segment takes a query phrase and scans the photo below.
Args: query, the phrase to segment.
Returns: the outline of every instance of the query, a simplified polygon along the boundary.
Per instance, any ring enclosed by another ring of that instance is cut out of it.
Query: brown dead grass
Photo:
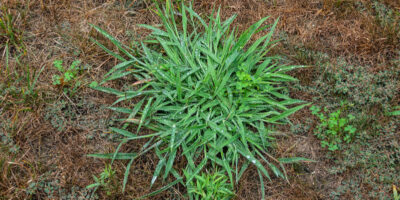
[[[0,198],[13,199],[35,198],[45,199],[44,193],[29,197],[23,190],[31,183],[44,176],[48,179],[60,181],[60,186],[67,189],[74,185],[84,187],[93,182],[92,176],[100,173],[107,161],[85,157],[86,154],[100,152],[113,152],[116,145],[99,137],[89,141],[85,136],[92,130],[83,130],[71,125],[60,133],[48,122],[44,120],[45,108],[53,102],[62,99],[69,101],[51,85],[51,76],[56,72],[50,64],[56,59],[63,59],[67,64],[78,58],[93,68],[86,75],[87,79],[96,80],[118,62],[89,40],[90,37],[99,38],[98,34],[88,24],[96,24],[127,45],[134,39],[141,39],[148,33],[135,24],[154,24],[158,22],[156,16],[147,8],[154,6],[147,1],[83,0],[46,0],[28,1],[6,0],[1,2],[0,6],[6,6],[14,15],[19,16],[16,21],[16,27],[23,32],[27,55],[22,57],[22,62],[36,70],[45,65],[45,70],[37,87],[41,94],[35,104],[15,104],[16,99],[10,96],[5,100],[11,104],[3,113],[0,119],[13,119],[12,124],[17,128],[10,134],[21,148],[18,155],[0,154],[3,163],[0,173]],[[222,6],[222,15],[226,18],[234,14],[238,15],[235,24],[241,31],[264,16],[270,15],[274,19],[280,18],[277,32],[286,33],[288,37],[284,44],[273,51],[292,56],[296,55],[295,48],[299,46],[329,54],[332,58],[343,57],[351,61],[382,67],[394,58],[400,45],[400,40],[392,30],[379,25],[371,14],[371,7],[362,13],[357,10],[355,1],[343,1],[339,5],[332,0],[299,1],[295,0],[276,0],[272,1],[250,0],[212,0],[208,1],[195,1],[195,8],[201,13],[210,13],[213,6]],[[340,178],[335,180],[325,174],[326,162],[305,164],[306,173],[287,165],[290,178],[290,184],[277,179],[265,186],[269,199],[325,199],[327,189],[333,188]],[[148,186],[157,160],[155,156],[148,154],[133,163],[126,194],[120,194],[121,187],[117,187],[112,198],[125,199],[138,197],[152,191]],[[318,143],[310,133],[302,136],[294,136],[288,132],[277,141],[276,157],[302,156],[319,161],[323,154]],[[260,197],[258,174],[252,169],[245,173],[242,181],[237,187],[237,199],[256,199]],[[113,102],[110,97],[91,90],[82,90],[78,96],[94,99],[99,105]],[[119,162],[114,166],[117,171],[116,185],[120,186],[126,163]],[[180,188],[162,193],[152,199],[165,199],[175,195],[179,196],[184,189]],[[311,69],[306,69],[298,73],[304,83],[309,82]],[[301,119],[311,115],[306,111],[294,115],[293,120],[301,123]],[[383,2],[395,9],[400,9],[400,3],[387,0]],[[100,38],[101,42],[111,49],[116,50],[110,42]],[[87,114],[95,119],[105,118],[110,115]],[[21,70],[12,58],[10,64],[13,70]],[[302,94],[295,94],[306,100],[312,98]],[[0,57],[4,59],[4,49],[0,49]],[[26,107],[31,108],[31,112],[19,110]],[[162,187],[162,182],[157,182],[154,188]],[[132,144],[131,148],[138,149],[140,144]],[[102,199],[111,198],[102,193]],[[2,62],[0,69],[3,70],[4,62]],[[6,77],[0,77],[1,82]]]

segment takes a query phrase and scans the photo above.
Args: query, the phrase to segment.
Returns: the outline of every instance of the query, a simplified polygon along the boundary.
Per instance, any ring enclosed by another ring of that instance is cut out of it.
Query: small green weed
[[[23,42],[22,37],[22,32],[16,28],[14,16],[11,13],[7,6],[2,6],[0,9],[0,48],[11,45],[15,47],[19,50],[24,50]]]
[[[203,173],[200,175],[195,175],[188,187],[188,193],[190,199],[201,200],[212,200],[216,199],[221,200],[229,200],[234,196],[232,184],[229,183],[229,179],[223,172],[217,171],[211,174],[207,173]],[[189,173],[185,173],[186,177],[190,178],[191,174]]]
[[[346,118],[341,115],[344,109],[344,103],[342,103],[342,107],[331,113],[327,116],[323,113],[321,111],[320,107],[316,106],[312,106],[310,109],[313,115],[315,115],[320,119],[320,123],[317,127],[315,134],[321,140],[321,145],[323,148],[327,147],[331,151],[339,150],[341,145],[343,142],[350,143],[354,137],[356,133],[356,128],[351,125],[350,126],[350,122],[354,120],[355,117],[349,113]],[[329,110],[325,109],[323,110],[326,112]]]
[[[115,174],[115,172],[112,168],[110,164],[107,164],[104,169],[104,171],[99,175],[101,176],[97,177],[93,175],[93,177],[95,181],[95,183],[87,186],[86,188],[89,189],[94,188],[94,190],[93,192],[97,191],[97,189],[101,187],[102,188],[106,191],[106,193],[108,196],[112,194],[113,190],[112,182]]]
[[[52,80],[53,78],[53,85],[64,86],[69,86],[71,83],[76,77],[79,71],[79,68],[78,68],[81,62],[79,60],[75,60],[68,68],[63,66],[63,61],[61,60],[55,60],[53,63],[54,67],[63,75],[53,75]]]
[[[57,86],[61,89],[63,89],[63,92],[72,96],[76,93],[81,86],[82,84],[81,80],[78,80],[78,74],[82,71],[83,67],[81,67],[81,61],[77,60],[73,61],[69,67],[64,66],[62,60],[55,60],[53,63],[54,66],[61,74],[52,75],[53,85]]]

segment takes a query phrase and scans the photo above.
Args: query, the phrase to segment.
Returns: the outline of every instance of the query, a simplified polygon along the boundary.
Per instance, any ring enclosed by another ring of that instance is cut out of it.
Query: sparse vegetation
[[[5,48],[9,48],[9,46],[12,46],[16,48],[20,51],[24,49],[21,31],[16,27],[15,16],[11,13],[10,12],[9,8],[3,5],[0,5],[0,11],[1,9],[0,16],[0,49]]]

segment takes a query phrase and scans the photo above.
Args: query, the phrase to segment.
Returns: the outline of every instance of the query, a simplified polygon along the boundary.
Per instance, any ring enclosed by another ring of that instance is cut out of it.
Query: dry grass
[[[157,24],[157,16],[148,8],[155,5],[147,1],[135,0],[40,0],[32,1],[2,0],[0,6],[6,6],[15,17],[15,27],[22,32],[26,53],[19,59],[23,66],[28,66],[35,70],[45,67],[37,85],[38,96],[30,103],[18,103],[20,96],[6,95],[0,102],[0,122],[9,119],[8,125],[14,128],[3,130],[20,148],[16,155],[0,151],[0,199],[47,199],[42,190],[31,196],[24,191],[32,183],[42,179],[51,180],[59,180],[59,187],[69,190],[73,186],[84,187],[93,182],[92,175],[100,173],[106,161],[85,157],[87,153],[102,152],[113,152],[116,144],[97,135],[92,140],[86,137],[93,132],[94,127],[79,128],[74,123],[80,121],[73,118],[62,131],[58,131],[45,117],[48,108],[55,102],[63,100],[76,105],[80,99],[85,99],[95,104],[96,108],[114,101],[110,97],[89,89],[81,89],[76,97],[68,98],[51,84],[51,77],[55,72],[51,64],[54,60],[61,59],[68,63],[78,59],[91,66],[90,70],[84,73],[82,80],[88,82],[98,79],[118,61],[106,54],[91,41],[90,37],[99,38],[98,34],[90,28],[90,23],[98,25],[126,44],[144,37],[147,33],[135,24]],[[366,3],[367,7],[360,13],[357,1],[347,0],[343,1],[325,0],[304,1],[292,0],[273,0],[269,1],[253,0],[218,0],[214,1],[195,1],[195,9],[202,13],[209,13],[214,5],[221,6],[224,17],[238,14],[235,24],[242,30],[262,17],[270,15],[274,19],[280,17],[278,32],[288,36],[275,52],[284,53],[300,64],[314,64],[294,59],[297,52],[295,47],[304,47],[308,49],[326,53],[332,58],[343,57],[352,62],[367,64],[375,67],[378,71],[388,65],[398,54],[400,43],[399,35],[395,30],[377,23],[371,4]],[[341,178],[326,176],[327,161],[322,161],[315,164],[307,164],[306,169],[299,170],[294,166],[287,166],[291,184],[277,180],[265,186],[269,199],[325,199],[329,189],[334,188]],[[276,156],[301,156],[321,161],[323,153],[311,132],[296,136],[283,129],[284,134],[277,144]],[[154,156],[147,156],[134,161],[126,194],[122,195],[118,187],[111,198],[126,199],[138,197],[152,190],[148,188],[156,161]],[[237,187],[238,195],[237,199],[258,199],[260,194],[258,181],[253,169],[245,173],[243,180]],[[98,123],[103,119],[109,119],[112,113],[81,108],[85,113],[80,116]],[[311,73],[313,69],[305,69],[296,75],[305,83],[312,81]],[[179,196],[183,189],[179,188],[165,192],[153,199],[164,199],[174,195]],[[15,60],[16,50],[11,50],[10,69],[20,72],[24,72]],[[117,186],[121,182],[124,170],[124,162],[114,166],[117,171]],[[294,123],[301,123],[304,116],[312,116],[305,110],[304,113],[297,113],[293,118]],[[0,48],[0,71],[5,69],[5,48]],[[394,9],[400,11],[400,2],[386,0],[382,2]],[[312,99],[306,94],[294,94],[299,98],[307,100]],[[0,73],[0,83],[5,83],[8,76]],[[101,199],[110,199],[105,194],[101,194]],[[133,144],[132,149],[138,148],[139,144]],[[160,187],[163,183],[157,183],[154,188]],[[115,49],[109,42],[108,48]],[[4,43],[5,39],[0,37],[0,42]],[[105,126],[103,132],[107,131]]]

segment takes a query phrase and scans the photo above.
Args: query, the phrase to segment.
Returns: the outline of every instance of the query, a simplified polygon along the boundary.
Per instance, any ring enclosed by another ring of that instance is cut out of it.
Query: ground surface
[[[288,165],[287,169],[290,183],[275,178],[265,186],[268,199],[392,199],[392,185],[400,186],[400,117],[388,117],[384,113],[400,103],[400,2],[395,0],[264,0],[207,0],[194,2],[195,11],[202,14],[209,14],[214,6],[221,6],[224,18],[237,14],[234,24],[242,30],[265,16],[271,16],[271,20],[281,17],[275,36],[283,39],[272,53],[282,55],[292,64],[303,64],[311,67],[291,73],[301,81],[291,85],[293,97],[305,100],[326,108],[331,112],[340,107],[339,102],[345,100],[350,107],[345,111],[356,116],[357,138],[338,152],[332,153],[321,147],[320,142],[313,133],[318,121],[306,107],[291,117],[293,124],[277,127],[276,148],[271,151],[277,157],[299,156],[314,159],[315,163]],[[133,0],[38,0],[32,1],[2,0],[0,4],[2,21],[6,14],[12,15],[13,38],[9,35],[0,35],[0,199],[85,199],[93,192],[84,188],[93,182],[92,175],[98,175],[110,161],[85,157],[88,153],[113,152],[118,144],[108,129],[119,116],[104,107],[115,101],[114,97],[92,90],[87,86],[93,81],[98,81],[118,61],[98,48],[89,38],[96,38],[111,49],[115,48],[91,28],[90,24],[98,25],[127,45],[133,41],[142,39],[148,32],[135,25],[140,24],[157,24],[157,15],[152,11],[154,4],[149,1]],[[121,194],[121,185],[126,163],[116,162],[113,166],[117,173],[111,182],[108,195],[105,189],[99,189],[92,198],[105,199],[132,199],[152,191],[149,186],[157,160],[152,154],[147,154],[133,163],[126,193]],[[82,61],[83,68],[72,86],[53,86],[52,76],[58,73],[51,63],[60,59],[69,64],[76,60]],[[255,169],[249,169],[237,186],[237,199],[259,199],[261,193]],[[153,198],[156,199],[175,199],[182,196],[183,188],[175,187]],[[130,145],[128,150],[135,151],[142,145],[138,142]],[[124,82],[110,82],[114,88],[122,87]],[[165,183],[157,182],[153,188],[162,187]]]

